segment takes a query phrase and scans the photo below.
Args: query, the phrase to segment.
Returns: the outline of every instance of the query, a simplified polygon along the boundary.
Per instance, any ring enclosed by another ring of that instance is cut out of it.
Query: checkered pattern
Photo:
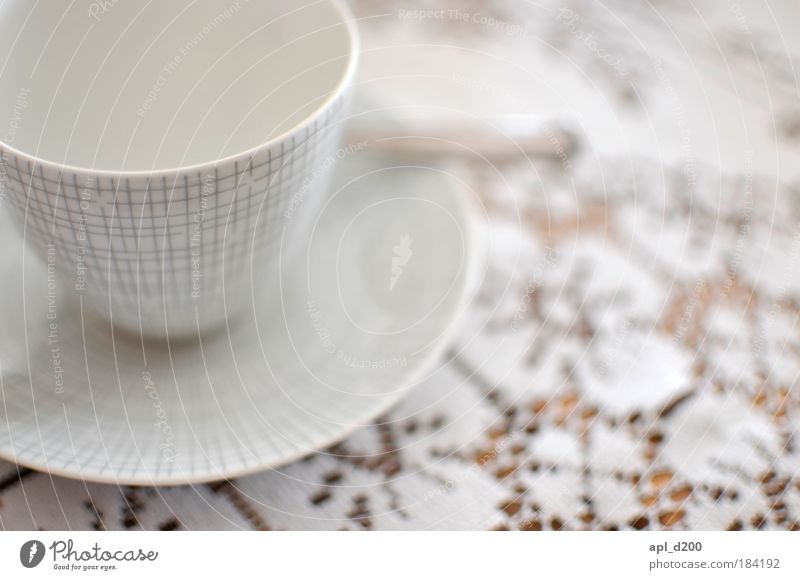
[[[290,202],[299,206],[297,212],[308,211],[327,180],[321,169],[335,152],[346,100],[341,95],[321,116],[305,128],[254,154],[195,170],[161,174],[113,174],[75,171],[37,163],[0,147],[0,158],[5,170],[5,191],[25,226],[25,238],[44,259],[54,246],[56,270],[67,290],[84,295],[84,302],[118,325],[153,335],[190,333],[222,323],[250,303],[251,283],[269,275],[282,238],[288,239],[301,222],[283,217]]]

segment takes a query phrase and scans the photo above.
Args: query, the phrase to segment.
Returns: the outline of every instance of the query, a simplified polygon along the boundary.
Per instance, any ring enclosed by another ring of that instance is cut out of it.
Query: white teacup
[[[278,252],[303,232],[304,217],[312,215],[336,150],[358,53],[358,39],[353,19],[342,0],[245,0],[159,1],[79,0],[69,3],[6,0],[0,7],[0,189],[0,193],[16,212],[26,240],[57,274],[62,290],[83,296],[82,303],[121,326],[147,335],[170,336],[206,331],[240,314],[253,300],[261,278],[275,274]]]

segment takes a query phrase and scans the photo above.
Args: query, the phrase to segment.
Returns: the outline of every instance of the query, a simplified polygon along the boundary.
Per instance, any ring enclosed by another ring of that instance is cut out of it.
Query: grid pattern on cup
[[[292,197],[307,184],[306,196],[311,197],[317,188],[318,167],[332,152],[339,135],[344,99],[340,98],[319,118],[302,130],[251,156],[190,172],[183,171],[151,177],[141,174],[115,176],[72,171],[36,164],[0,147],[9,201],[26,223],[25,237],[41,257],[54,252],[57,272],[64,285],[86,296],[95,305],[109,305],[115,321],[138,328],[139,312],[166,311],[174,321],[187,320],[194,326],[195,308],[201,313],[221,311],[223,288],[229,304],[241,303],[251,287],[248,271],[266,263],[276,250],[286,222],[282,216]]]

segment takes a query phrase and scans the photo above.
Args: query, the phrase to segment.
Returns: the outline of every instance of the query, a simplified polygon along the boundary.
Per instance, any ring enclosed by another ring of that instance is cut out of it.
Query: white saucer
[[[112,329],[76,299],[63,300],[62,284],[26,249],[6,207],[0,210],[0,278],[4,290],[0,302],[0,457],[56,475],[110,483],[167,485],[229,478],[281,465],[331,445],[377,417],[422,379],[443,348],[469,295],[477,248],[468,195],[456,178],[433,168],[395,166],[361,151],[337,161],[337,176],[330,201],[321,208],[310,239],[283,256],[280,272],[258,295],[248,316],[220,333],[180,342],[147,342]],[[52,264],[56,268],[74,268],[74,264]]]

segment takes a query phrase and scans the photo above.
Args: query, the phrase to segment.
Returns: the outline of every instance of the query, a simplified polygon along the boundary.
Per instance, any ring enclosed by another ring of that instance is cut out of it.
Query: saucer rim
[[[216,473],[209,473],[186,477],[180,475],[156,478],[107,476],[48,466],[16,457],[0,448],[0,458],[17,466],[27,468],[43,474],[91,483],[136,487],[174,487],[209,483],[240,478],[279,469],[341,442],[389,410],[410,391],[412,386],[429,371],[432,365],[442,356],[458,329],[458,321],[464,314],[478,286],[476,275],[486,258],[485,230],[478,218],[478,206],[461,187],[453,187],[452,191],[454,206],[459,209],[465,230],[465,268],[452,315],[443,324],[443,330],[439,332],[439,339],[431,345],[427,355],[414,370],[398,381],[391,393],[382,398],[381,404],[370,410],[361,417],[353,417],[353,424],[341,429],[333,436],[308,449],[286,455],[277,460],[246,468],[222,470]]]

